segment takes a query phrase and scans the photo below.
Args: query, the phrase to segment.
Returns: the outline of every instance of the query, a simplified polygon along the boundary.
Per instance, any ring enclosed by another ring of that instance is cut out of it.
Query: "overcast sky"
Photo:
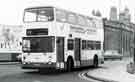
[[[109,17],[109,15],[110,7],[113,6],[120,7],[122,11],[123,10],[125,5],[126,6],[130,9],[130,12],[132,16],[132,21],[134,20],[133,15],[135,15],[134,13],[135,9],[135,5],[134,0],[121,0],[121,6],[119,6],[119,0],[1,0],[0,3],[0,24],[17,25],[23,24],[22,21],[23,12],[24,8],[35,6],[54,6],[68,10],[82,14],[86,15],[90,15],[91,17],[91,12],[93,9],[98,10],[100,10],[104,18],[105,17]]]

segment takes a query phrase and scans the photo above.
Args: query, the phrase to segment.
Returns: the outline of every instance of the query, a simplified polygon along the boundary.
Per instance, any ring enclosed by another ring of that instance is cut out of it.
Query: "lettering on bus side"
[[[70,26],[72,32],[73,31],[77,33],[81,33],[86,34],[84,33],[91,34],[95,34],[97,32],[96,29],[85,29],[80,27]]]
[[[93,34],[97,33],[96,29],[87,29],[86,32],[87,30],[87,34]]]
[[[79,33],[85,33],[86,31],[82,28],[78,27],[70,26],[72,32],[73,31]]]

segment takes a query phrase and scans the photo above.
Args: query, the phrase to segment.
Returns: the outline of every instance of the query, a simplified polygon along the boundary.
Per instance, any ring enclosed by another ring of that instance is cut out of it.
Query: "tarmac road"
[[[90,67],[79,69],[75,70],[77,71],[69,72],[60,72],[56,70],[50,71],[48,70],[43,73],[41,73],[36,70],[24,70],[20,68],[19,64],[15,65],[0,65],[0,82],[97,82],[89,79],[88,81],[85,77],[84,77],[79,74],[84,73],[82,72],[90,70],[94,69]]]

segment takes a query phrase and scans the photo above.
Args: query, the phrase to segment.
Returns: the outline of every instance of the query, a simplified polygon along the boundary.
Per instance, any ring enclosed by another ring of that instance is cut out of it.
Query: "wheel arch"
[[[70,59],[73,61],[74,60],[72,56],[70,54],[67,58],[66,62]]]
[[[98,55],[96,53],[93,58],[93,66],[97,68],[99,63]]]
[[[66,63],[70,58],[72,61],[74,67],[74,59],[70,54],[67,58]]]
[[[72,69],[74,68],[74,61],[72,56],[68,56],[67,58],[65,70],[69,72],[73,70]],[[70,62],[70,63],[69,64],[69,62]]]
[[[93,61],[94,59],[94,58],[98,58],[98,55],[96,54],[93,56]]]

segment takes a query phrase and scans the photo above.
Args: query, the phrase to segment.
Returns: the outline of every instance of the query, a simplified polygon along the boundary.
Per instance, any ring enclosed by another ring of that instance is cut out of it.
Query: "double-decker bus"
[[[22,52],[23,50],[22,59],[22,68],[25,69],[38,69],[40,70],[46,68],[65,69],[65,70],[70,71],[74,68],[78,68],[80,67],[92,65],[95,67],[104,62],[104,59],[102,55],[103,51],[104,32],[102,19],[97,18],[93,18],[76,13],[72,12],[62,9],[54,7],[50,7],[49,6],[45,7],[38,7],[26,8],[24,11],[24,18],[23,16],[25,31],[25,36],[21,39],[23,39],[22,44]]]

